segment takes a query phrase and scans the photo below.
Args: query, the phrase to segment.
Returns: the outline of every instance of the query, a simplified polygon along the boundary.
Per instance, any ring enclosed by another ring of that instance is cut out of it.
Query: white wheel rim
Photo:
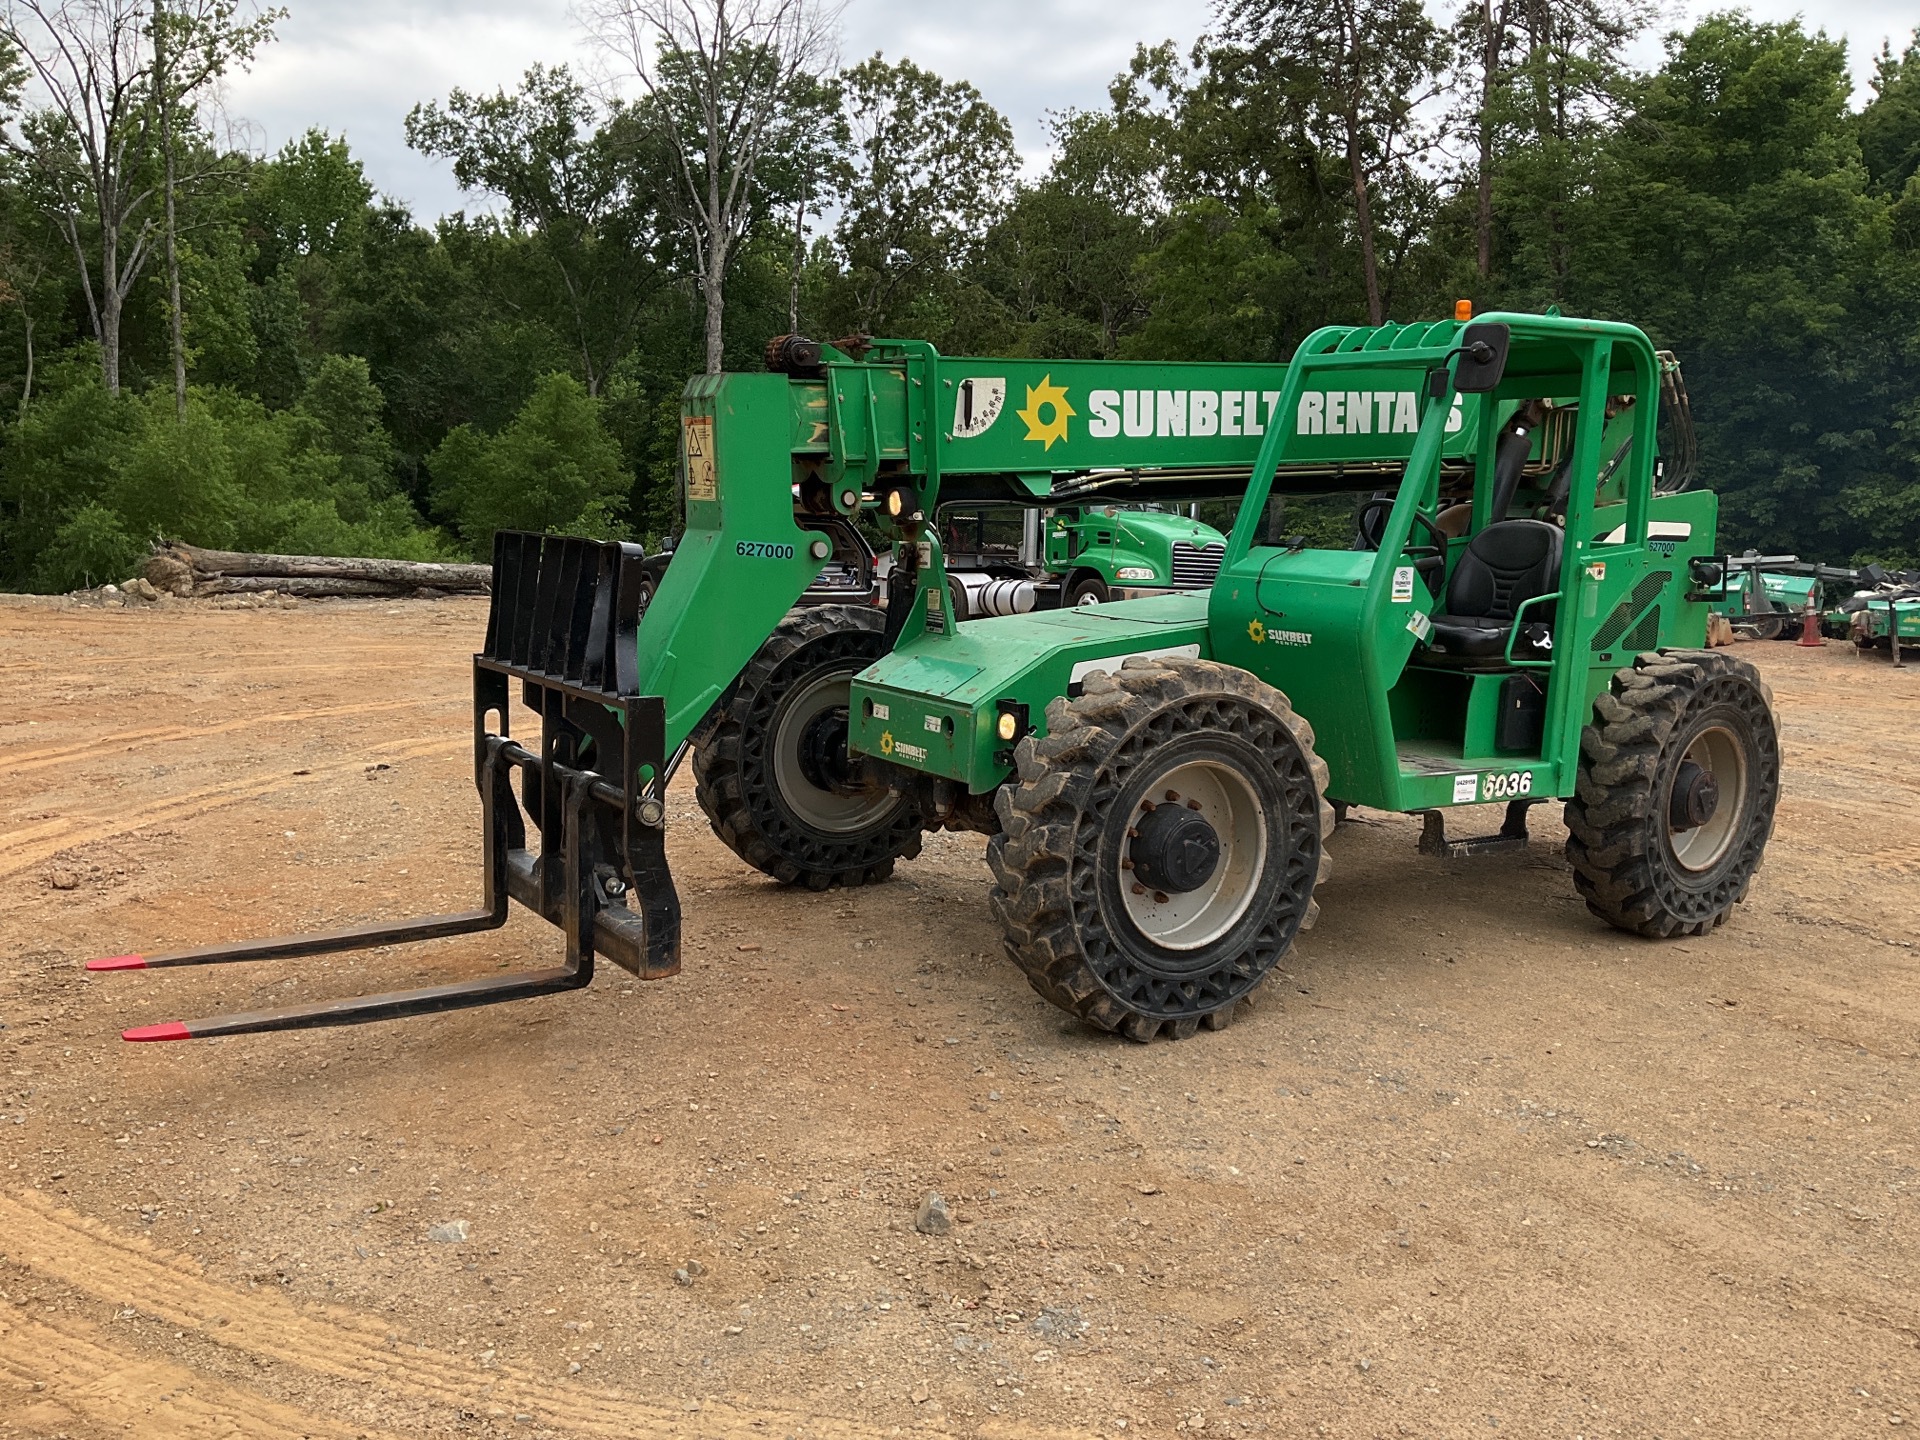
[[[1669,782],[1666,804],[1670,848],[1679,865],[1696,874],[1711,869],[1727,854],[1739,833],[1746,809],[1747,760],[1745,750],[1731,730],[1721,725],[1702,730],[1690,743],[1682,759],[1693,763],[1712,776],[1718,788],[1718,803],[1713,815],[1704,824],[1685,831],[1674,829],[1671,818],[1672,786]]]
[[[1250,781],[1234,766],[1214,760],[1195,760],[1158,775],[1136,805],[1128,822],[1130,832],[1155,805],[1173,803],[1192,809],[1211,825],[1220,842],[1220,859],[1208,880],[1192,891],[1170,895],[1142,886],[1128,866],[1125,842],[1120,856],[1119,887],[1129,919],[1151,943],[1172,951],[1192,951],[1214,943],[1246,914],[1260,886],[1268,846],[1266,811]]]
[[[806,773],[800,758],[800,742],[809,724],[826,710],[849,707],[852,670],[815,676],[784,701],[773,721],[771,769],[781,798],[796,819],[822,833],[837,835],[852,834],[869,827],[898,804],[897,798],[883,791],[875,794],[842,795],[816,786]]]

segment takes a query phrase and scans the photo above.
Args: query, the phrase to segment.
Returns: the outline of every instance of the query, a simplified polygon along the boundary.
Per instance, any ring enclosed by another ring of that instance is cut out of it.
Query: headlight
[[[1116,572],[1116,578],[1121,581],[1152,581],[1155,577],[1155,572],[1152,567],[1144,566],[1126,566],[1119,568]]]
[[[1002,741],[1012,741],[1016,736],[1018,729],[1018,719],[1013,713],[1002,713],[998,719],[997,732]]]

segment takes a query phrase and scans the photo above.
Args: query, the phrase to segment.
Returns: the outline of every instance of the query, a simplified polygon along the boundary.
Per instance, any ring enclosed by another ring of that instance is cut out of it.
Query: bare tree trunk
[[[118,397],[121,387],[120,364],[120,336],[123,299],[113,279],[115,248],[112,242],[114,238],[109,231],[103,244],[103,277],[105,281],[100,305],[99,328],[103,382],[109,394]]]
[[[164,170],[164,238],[169,300],[169,325],[177,418],[185,419],[187,383],[176,210],[177,173],[174,141],[172,79],[166,67],[164,13],[159,3],[154,6],[155,85],[158,102]]]
[[[31,399],[35,367],[35,356],[33,340],[34,321],[23,299],[21,307],[25,334],[25,372],[19,410],[22,417],[26,415]]]
[[[704,310],[705,363],[708,373],[718,373],[724,361],[724,285],[732,248],[750,227],[755,201],[755,170],[773,135],[773,123],[799,74],[829,59],[842,0],[582,0],[583,17],[598,43],[631,70],[655,103],[655,118],[676,158]],[[697,145],[675,108],[686,100],[697,106],[704,135]],[[669,56],[686,67],[687,89],[676,93],[659,68]],[[745,62],[758,72],[750,75],[735,68]]]
[[[100,343],[102,379],[109,394],[120,393],[122,321],[125,303],[151,256],[155,230],[165,231],[178,397],[184,391],[184,358],[174,200],[179,181],[172,132],[181,102],[236,64],[244,64],[271,35],[279,10],[239,16],[237,0],[127,0],[8,0],[0,9],[0,43],[21,62],[36,105],[44,103],[64,121],[72,144],[52,143],[14,126],[0,127],[0,144],[34,170],[56,198],[54,219],[73,251],[95,336]],[[165,214],[157,221],[149,208],[156,192],[143,184],[156,118],[166,124]],[[183,47],[168,32],[186,36],[191,69],[177,70]],[[98,231],[98,294],[88,243]]]
[[[1478,275],[1484,280],[1490,276],[1491,258],[1493,158],[1493,133],[1491,110],[1499,76],[1500,60],[1505,47],[1506,13],[1504,3],[1496,13],[1494,0],[1482,0],[1482,80],[1477,132],[1477,199],[1476,230]]]
[[[721,372],[724,356],[723,324],[724,308],[724,279],[730,246],[730,226],[724,223],[713,223],[708,228],[706,260],[701,278],[705,305],[705,361],[707,374]],[[722,216],[721,153],[717,105],[710,104],[707,131],[707,216],[716,218]]]
[[[705,311],[704,322],[705,358],[706,373],[719,373],[722,369],[724,354],[723,326],[724,310],[724,244],[716,239],[710,244],[707,266],[701,278],[701,286]]]
[[[799,333],[798,316],[802,266],[804,262],[805,244],[805,216],[811,177],[809,173],[803,186],[801,198],[796,206],[794,241],[789,290],[789,333]]]
[[[1367,307],[1370,325],[1380,325],[1384,319],[1367,174],[1363,158],[1357,117],[1350,113],[1347,118],[1346,149],[1354,193]]]

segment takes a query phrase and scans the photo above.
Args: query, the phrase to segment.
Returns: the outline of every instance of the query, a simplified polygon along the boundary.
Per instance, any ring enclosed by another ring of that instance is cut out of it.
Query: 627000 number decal
[[[781,544],[766,542],[752,542],[742,541],[736,543],[736,552],[739,556],[751,558],[784,559],[793,559],[795,555],[795,547],[790,544]]]
[[[1503,773],[1488,773],[1483,776],[1482,800],[1514,799],[1528,795],[1533,787],[1533,774],[1529,771]]]

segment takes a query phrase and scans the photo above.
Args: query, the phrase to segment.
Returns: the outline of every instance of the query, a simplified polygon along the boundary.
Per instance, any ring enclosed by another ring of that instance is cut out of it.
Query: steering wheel
[[[1427,533],[1432,544],[1406,545],[1403,553],[1413,560],[1415,568],[1423,575],[1430,593],[1438,599],[1440,578],[1444,571],[1448,538],[1431,517],[1416,508],[1412,516]],[[1376,552],[1382,543],[1387,517],[1397,497],[1389,495],[1376,495],[1363,503],[1355,519],[1360,548]]]

